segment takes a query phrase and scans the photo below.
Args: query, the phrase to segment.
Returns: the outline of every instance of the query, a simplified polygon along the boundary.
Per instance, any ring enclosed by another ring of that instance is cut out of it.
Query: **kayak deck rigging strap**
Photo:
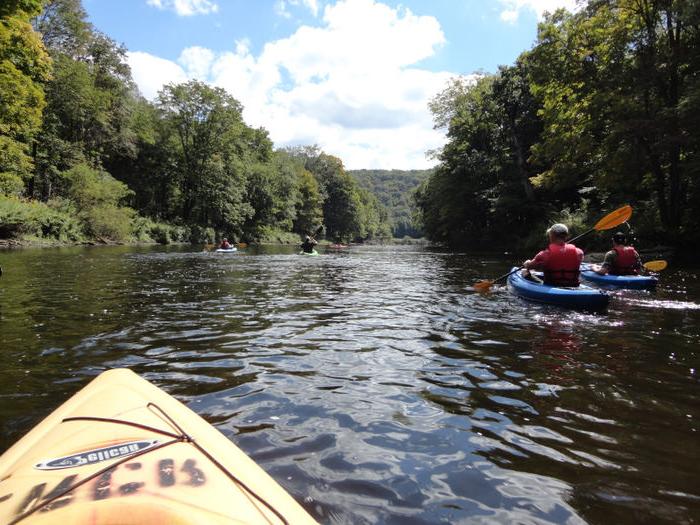
[[[18,516],[7,525],[15,525],[39,510],[62,498],[74,490],[120,465],[140,456],[176,443],[188,443],[192,445],[208,459],[223,473],[232,481],[238,485],[266,507],[281,520],[284,525],[289,525],[289,523],[280,512],[227,469],[189,435],[162,409],[156,404],[149,402],[146,407],[153,410],[177,431],[177,433],[171,432],[135,422],[123,420],[90,416],[65,417],[61,422],[87,421],[111,423],[135,427],[173,438],[167,441],[118,460],[112,464],[80,480],[71,486],[36,505]]]

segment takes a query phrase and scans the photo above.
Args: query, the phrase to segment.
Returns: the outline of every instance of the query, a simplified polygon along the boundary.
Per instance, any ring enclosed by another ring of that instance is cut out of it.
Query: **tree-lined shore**
[[[0,7],[0,181],[0,239],[73,242],[91,240],[103,241],[212,242],[223,236],[240,240],[294,242],[302,235],[322,231],[328,239],[348,242],[390,237],[390,226],[385,208],[345,171],[342,161],[313,146],[275,149],[266,130],[245,124],[242,104],[226,91],[197,81],[165,86],[153,102],[140,96],[126,61],[126,49],[92,27],[79,0],[11,0]]]
[[[513,65],[501,67],[495,75],[481,75],[475,83],[455,79],[431,104],[436,126],[447,130],[448,142],[438,155],[439,166],[418,191],[417,204],[428,238],[454,246],[527,247],[543,243],[543,230],[553,221],[567,222],[577,233],[588,229],[598,216],[629,202],[636,210],[630,223],[641,245],[699,246],[700,238],[700,3],[693,1],[588,0],[575,15],[562,10],[546,17],[539,26],[538,37],[532,49],[521,54]]]

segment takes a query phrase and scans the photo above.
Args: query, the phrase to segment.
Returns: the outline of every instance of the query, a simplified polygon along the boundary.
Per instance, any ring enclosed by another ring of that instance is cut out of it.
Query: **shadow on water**
[[[328,252],[319,257],[299,257],[295,248],[266,247],[227,254],[200,252],[188,247],[131,247],[28,250],[0,253],[0,343],[6,363],[0,373],[0,449],[4,449],[98,373],[107,368],[129,367],[188,404],[247,452],[323,523],[461,523],[470,522],[577,523],[692,523],[700,513],[700,495],[697,484],[699,398],[697,372],[700,331],[700,288],[697,270],[668,270],[657,292],[615,292],[608,313],[594,315],[538,306],[513,298],[503,286],[484,296],[469,290],[476,280],[504,274],[513,262],[501,257],[433,252],[419,247],[371,247]]]

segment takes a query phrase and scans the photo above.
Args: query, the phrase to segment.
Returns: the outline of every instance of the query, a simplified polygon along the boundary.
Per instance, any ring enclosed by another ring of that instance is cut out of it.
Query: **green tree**
[[[386,212],[386,222],[390,228],[393,236],[400,238],[405,236],[420,237],[424,234],[414,226],[413,217],[415,210],[415,202],[413,194],[423,181],[431,174],[431,170],[349,170],[348,173],[358,182],[359,186],[376,196],[381,206],[380,215]]]
[[[542,142],[535,150],[535,156],[550,167],[534,180],[540,186],[569,187],[572,193],[590,186],[598,191],[596,197],[599,202],[614,201],[653,202],[663,228],[674,236],[680,234],[688,224],[698,222],[687,213],[693,209],[687,198],[695,179],[697,142],[693,140],[695,124],[700,116],[697,93],[698,41],[698,3],[688,0],[662,1],[617,0],[608,2],[590,2],[585,10],[574,16],[560,12],[546,19],[539,31],[538,44],[532,51],[534,93],[542,100],[545,129]]]
[[[159,93],[158,105],[171,132],[177,138],[176,161],[178,172],[180,203],[180,215],[187,224],[195,224],[241,235],[246,226],[254,228],[276,214],[274,199],[265,193],[269,191],[264,186],[271,182],[267,166],[272,160],[272,145],[265,130],[249,128],[242,120],[242,106],[237,100],[220,88],[212,88],[196,80],[184,84],[167,86]],[[251,222],[256,212],[254,205],[260,207],[260,218]]]
[[[132,209],[120,205],[133,193],[126,185],[115,179],[106,172],[94,169],[84,164],[79,164],[62,174],[66,182],[65,186],[65,195],[76,208],[76,214],[84,225],[86,233],[91,237],[124,240],[128,238],[131,232],[133,219],[135,215]]]
[[[323,200],[320,191],[318,183],[314,176],[302,166],[297,169],[298,185],[298,198],[295,205],[295,218],[293,224],[293,231],[302,235],[314,233],[323,222],[323,211],[322,204]]]
[[[542,125],[538,113],[540,107],[531,93],[528,77],[528,62],[519,59],[514,66],[499,68],[497,75],[481,75],[471,84],[459,79],[451,81],[443,92],[437,95],[430,105],[434,115],[436,127],[447,127],[448,142],[439,153],[440,163],[429,179],[415,193],[420,215],[428,235],[433,239],[452,244],[478,244],[488,239],[499,238],[500,242],[510,242],[525,233],[534,219],[542,215],[542,203],[536,194],[531,182],[538,166],[531,163],[531,152],[541,133]]]
[[[79,0],[52,0],[34,21],[34,26],[40,33],[54,61],[53,78],[47,87],[47,106],[36,156],[37,170],[31,189],[34,195],[45,200],[51,198],[56,191],[60,192],[60,173],[79,163],[86,163],[97,168],[104,168],[120,177],[125,170],[124,165],[129,163],[137,154],[135,134],[131,126],[134,107],[138,102],[133,95],[136,91],[126,59],[126,50],[104,35],[93,29]]]
[[[20,194],[24,189],[24,182],[31,177],[33,166],[32,151],[36,134],[41,124],[41,115],[45,102],[43,88],[43,83],[49,79],[51,62],[40,40],[29,23],[29,19],[37,13],[41,7],[41,1],[16,0],[4,3],[0,9],[0,194]]]

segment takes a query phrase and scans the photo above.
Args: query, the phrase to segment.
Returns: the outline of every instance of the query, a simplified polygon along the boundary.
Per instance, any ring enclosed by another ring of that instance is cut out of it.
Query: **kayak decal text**
[[[151,465],[154,477],[145,474],[151,469],[144,469],[141,462],[131,461],[109,469],[94,479],[85,484],[81,484],[77,474],[66,476],[51,490],[45,482],[37,484],[30,488],[17,506],[15,516],[29,512],[38,505],[43,505],[38,512],[46,512],[66,506],[77,500],[76,492],[87,489],[79,499],[97,501],[104,500],[115,497],[127,497],[137,493],[149,485],[149,479],[163,489],[176,486],[200,487],[206,484],[206,475],[198,466],[195,459],[186,459],[178,469],[173,459],[162,459]],[[0,504],[12,499],[15,494],[0,495]],[[75,485],[76,489],[65,492]],[[46,504],[47,500],[53,500]]]
[[[44,460],[33,467],[40,470],[54,470],[70,468],[93,464],[105,461],[126,457],[151,448],[160,443],[158,440],[146,440],[123,443],[116,445],[87,451],[62,457]]]

